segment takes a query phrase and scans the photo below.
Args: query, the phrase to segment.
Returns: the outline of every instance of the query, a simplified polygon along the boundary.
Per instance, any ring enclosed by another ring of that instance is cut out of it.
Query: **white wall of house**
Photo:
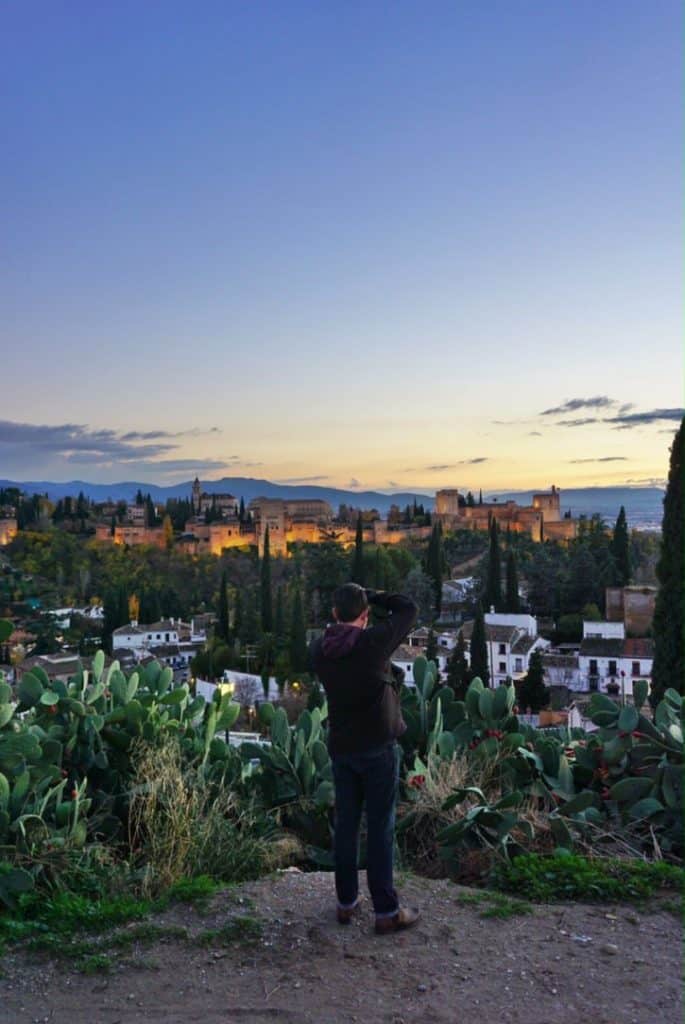
[[[485,624],[504,626],[512,626],[524,632],[531,637],[537,637],[538,633],[537,621],[535,617],[527,614],[505,613],[487,612],[484,616]]]
[[[510,679],[519,680],[527,673],[530,665],[530,658],[534,650],[546,650],[551,643],[539,636],[528,651],[523,653],[516,653],[511,650],[514,645],[507,642],[491,640],[487,642],[490,676],[490,686],[496,687]]]
[[[579,654],[579,671],[583,691],[589,691],[591,687],[591,680],[596,680],[596,689],[600,692],[607,693],[610,685],[619,686],[619,696],[633,697],[633,682],[642,679],[648,680],[651,675],[653,659],[645,658],[591,656]]]
[[[612,622],[604,621],[596,622],[583,620],[583,638],[625,639],[625,628],[623,622]]]

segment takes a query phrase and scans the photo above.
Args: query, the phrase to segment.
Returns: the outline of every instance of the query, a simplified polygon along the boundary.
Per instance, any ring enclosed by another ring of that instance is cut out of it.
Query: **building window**
[[[515,671],[519,672],[523,671],[523,667],[522,658],[517,657],[515,660]]]
[[[636,676],[640,675],[640,662],[635,660],[632,664],[632,676]]]
[[[505,673],[506,671],[506,662],[499,662],[499,672],[501,673]]]
[[[598,663],[596,659],[590,659],[589,666],[589,674],[592,676],[598,676]]]
[[[506,645],[502,643],[499,646],[498,653],[503,656],[506,652]]]
[[[608,666],[608,673],[611,677],[617,675],[617,662],[614,660],[610,660]]]

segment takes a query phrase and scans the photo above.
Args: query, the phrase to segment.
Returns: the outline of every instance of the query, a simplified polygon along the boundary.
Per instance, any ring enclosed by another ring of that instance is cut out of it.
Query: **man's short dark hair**
[[[338,615],[339,622],[351,622],[358,618],[368,607],[367,595],[362,587],[355,583],[346,583],[335,590],[333,596],[333,603]]]

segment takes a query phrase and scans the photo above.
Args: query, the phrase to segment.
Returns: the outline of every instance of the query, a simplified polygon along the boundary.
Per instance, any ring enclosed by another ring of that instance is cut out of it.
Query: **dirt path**
[[[169,937],[124,953],[108,975],[87,976],[21,952],[3,956],[0,983],[0,1023],[5,1024],[124,1024],[159,1020],[171,1024],[224,1024],[272,1021],[296,1024],[420,1024],[455,1024],[468,1021],[536,1024],[569,1021],[580,1024],[679,1024],[682,1020],[681,985],[681,929],[678,917],[664,907],[639,912],[631,908],[570,904],[543,906],[505,920],[481,917],[488,905],[479,893],[447,882],[407,878],[401,887],[406,902],[422,905],[424,922],[413,931],[390,937],[374,937],[368,899],[361,918],[345,928],[334,920],[331,875],[288,872],[218,894],[204,911],[180,905],[155,919],[158,926],[186,926],[189,938]],[[234,927],[240,935],[226,943],[205,933],[248,915],[252,920]],[[197,945],[202,932],[208,945]]]

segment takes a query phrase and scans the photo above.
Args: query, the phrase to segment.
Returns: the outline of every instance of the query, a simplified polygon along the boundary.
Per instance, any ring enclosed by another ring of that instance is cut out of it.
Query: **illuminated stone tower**
[[[196,477],[193,484],[192,491],[192,506],[194,514],[199,514],[201,507],[201,485],[198,477]]]

